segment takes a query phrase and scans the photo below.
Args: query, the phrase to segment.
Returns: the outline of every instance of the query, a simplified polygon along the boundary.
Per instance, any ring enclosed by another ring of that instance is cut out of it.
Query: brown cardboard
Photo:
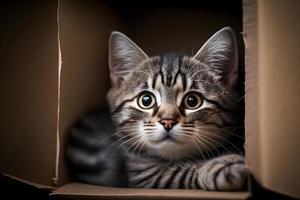
[[[300,38],[299,40],[300,30],[299,22],[300,16],[300,2],[291,0],[286,1],[274,0],[257,1],[256,12],[251,13],[250,11],[255,8],[253,1],[245,1],[246,13],[245,23],[246,63],[246,92],[247,96],[246,101],[247,145],[247,163],[250,167],[251,171],[263,186],[272,190],[292,196],[300,198],[300,171],[300,163],[299,148],[300,144],[299,123],[299,111],[300,89],[299,78],[300,70],[299,66]],[[256,22],[251,20],[257,18]],[[247,6],[254,6],[248,9]]]
[[[64,197],[74,199],[129,199],[199,199],[203,200],[214,199],[229,199],[234,200],[243,199],[247,199],[251,196],[249,192],[208,192],[197,190],[191,190],[169,189],[145,189],[123,188],[118,188],[106,187],[76,183],[71,183],[63,186],[54,191],[51,195],[54,196]]]
[[[245,143],[246,158],[246,162],[252,173],[258,181],[261,174],[261,158],[260,156],[261,146],[259,134],[260,123],[259,106],[259,99],[258,92],[259,88],[258,75],[258,55],[257,26],[257,1],[249,0],[245,0],[243,3],[243,24],[244,28],[243,32],[245,48],[245,114],[245,134],[246,138]]]
[[[103,105],[106,99],[106,93],[110,85],[108,73],[107,50],[108,38],[113,25],[119,27],[118,22],[113,10],[107,4],[102,1],[82,1],[60,0],[58,10],[60,43],[62,58],[61,71],[60,100],[59,133],[60,147],[59,156],[57,160],[58,180],[58,185],[68,182],[68,175],[65,163],[64,151],[65,139],[71,126],[78,118],[82,116],[88,111],[98,106]]]
[[[299,105],[300,95],[300,89],[299,78],[300,70],[299,65],[300,41],[299,37],[300,33],[299,18],[300,20],[300,2],[295,0],[281,1],[277,0],[275,1],[263,1],[259,3],[258,12],[259,19],[259,24],[258,28],[259,32],[259,61],[261,68],[260,72],[262,77],[260,95],[261,95],[260,108],[262,116],[261,119],[261,144],[264,144],[264,149],[261,153],[262,172],[264,175],[262,179],[265,186],[276,191],[284,193],[291,196],[300,197],[299,183],[300,179],[300,162],[299,149],[300,145],[299,122],[299,115],[300,109]],[[274,31],[270,31],[275,27],[279,27]]]
[[[57,2],[53,1],[37,2],[36,3],[7,1],[1,3],[1,26],[0,37],[1,42],[0,75],[1,73],[0,83],[1,99],[0,97],[1,113],[0,118],[1,124],[0,155],[0,171],[32,182],[51,186],[53,182],[55,161],[56,144],[57,100],[57,25],[56,16]]]
[[[2,174],[3,176],[4,177],[12,181],[19,182],[17,183],[22,183],[33,187],[39,189],[44,190],[51,191],[57,188],[54,187],[45,185],[44,185],[33,182],[26,180],[16,177],[6,174]]]

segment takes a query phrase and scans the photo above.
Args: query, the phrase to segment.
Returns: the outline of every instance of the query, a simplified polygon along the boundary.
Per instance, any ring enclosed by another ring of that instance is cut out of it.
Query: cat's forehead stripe
[[[168,55],[164,55],[160,56],[160,69],[159,74],[160,74],[162,79],[162,83],[167,86],[170,87],[175,85],[179,74],[181,73],[180,70],[182,63],[182,56],[181,56],[174,54],[166,54]]]
[[[152,83],[152,89],[155,89],[156,83],[158,76],[158,75],[156,72],[153,76],[153,77],[152,81],[153,79]]]

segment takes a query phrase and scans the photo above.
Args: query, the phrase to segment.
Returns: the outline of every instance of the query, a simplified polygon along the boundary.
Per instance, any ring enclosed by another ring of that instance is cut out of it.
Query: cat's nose
[[[169,131],[179,122],[172,119],[162,119],[164,120],[160,120],[159,123],[162,124],[166,131]]]

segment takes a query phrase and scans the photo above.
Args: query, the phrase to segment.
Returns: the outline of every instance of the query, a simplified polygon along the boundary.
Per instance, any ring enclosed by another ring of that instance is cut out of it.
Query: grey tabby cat
[[[239,190],[244,188],[247,177],[247,173],[243,157],[231,138],[238,137],[243,138],[234,131],[237,126],[236,114],[238,95],[234,88],[238,77],[237,49],[235,35],[229,27],[225,27],[213,35],[193,57],[174,54],[149,57],[136,44],[120,32],[112,32],[109,43],[109,61],[112,86],[107,95],[112,121],[112,125],[109,120],[109,115],[99,114],[92,114],[77,123],[71,131],[70,140],[67,150],[67,158],[71,167],[72,174],[78,179],[85,182],[103,185],[136,187],[141,188],[178,188],[210,190]]]

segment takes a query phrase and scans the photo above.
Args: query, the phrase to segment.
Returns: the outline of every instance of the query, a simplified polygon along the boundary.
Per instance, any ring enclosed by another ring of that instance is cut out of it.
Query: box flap
[[[110,84],[108,73],[107,48],[109,33],[113,30],[112,26],[119,27],[114,11],[103,1],[75,1],[59,0],[58,14],[60,47],[61,53],[60,95],[59,104],[59,140],[60,146],[59,155],[57,159],[58,186],[68,182],[68,175],[65,162],[64,152],[66,144],[65,143],[70,127],[81,117],[91,110],[105,104],[106,100],[106,94]]]
[[[19,182],[20,183],[28,185],[38,189],[46,190],[51,191],[55,189],[55,187],[47,186],[49,185],[44,185],[36,183],[21,179],[22,178],[18,178],[7,174],[2,174],[2,176],[8,179]]]
[[[104,187],[100,186],[77,183],[70,183],[59,188],[53,191],[52,195],[61,197],[76,198],[80,197],[86,199],[171,199],[215,199],[247,199],[251,196],[249,192],[211,192],[196,190],[191,190],[169,189],[145,189],[123,188]]]
[[[266,1],[258,1],[256,6],[254,1],[245,1],[244,7],[246,59],[246,109],[247,163],[258,180],[263,186],[271,190],[288,195],[300,198],[300,192],[299,188],[300,182],[300,160],[299,151],[300,141],[299,126],[300,122],[299,118],[300,108],[299,104],[300,100],[300,86],[299,82],[300,68],[300,37],[300,28],[299,24],[300,14],[300,1],[287,0],[287,1],[278,0]]]
[[[30,181],[45,185],[52,185],[54,174],[56,146],[57,83],[57,28],[56,15],[57,1],[51,1],[42,2],[38,1],[23,1],[3,1],[0,6],[1,12],[1,30],[0,34],[1,42],[0,86],[1,96],[0,100],[1,112],[0,120],[1,124],[0,157],[0,172],[9,174]]]

